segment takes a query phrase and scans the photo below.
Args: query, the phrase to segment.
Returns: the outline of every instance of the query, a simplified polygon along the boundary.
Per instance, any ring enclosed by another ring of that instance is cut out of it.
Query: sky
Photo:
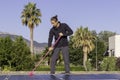
[[[39,18],[43,21],[38,26],[34,28],[34,40],[40,43],[46,42],[48,41],[48,37],[49,31],[52,26],[50,22],[50,18],[55,15],[59,15],[58,16],[59,21],[63,23],[67,23],[73,30],[75,32],[77,28],[81,27],[79,26],[87,27],[91,30],[95,30],[98,33],[105,30],[115,32],[119,34],[120,34],[120,0],[0,0],[0,32],[7,32],[11,34],[21,35],[22,36],[28,39],[30,39],[30,32],[28,27],[22,25],[20,15],[21,17],[21,13],[24,8],[24,6],[28,4],[29,2],[33,2],[36,3],[37,7],[38,8],[40,9],[42,16]]]

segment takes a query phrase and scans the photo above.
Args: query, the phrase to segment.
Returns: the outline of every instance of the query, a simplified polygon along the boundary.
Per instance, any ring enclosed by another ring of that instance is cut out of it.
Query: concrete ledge
[[[120,71],[71,71],[71,74],[76,74],[74,75],[81,74],[120,74]],[[30,75],[28,74],[32,71],[6,71],[2,72],[1,70],[0,75]],[[33,74],[38,75],[47,75],[51,72],[47,71],[34,71]],[[59,74],[63,72],[64,71],[60,72],[62,71],[56,71],[56,74]]]
[[[76,74],[120,74],[120,71],[74,71],[71,73]]]

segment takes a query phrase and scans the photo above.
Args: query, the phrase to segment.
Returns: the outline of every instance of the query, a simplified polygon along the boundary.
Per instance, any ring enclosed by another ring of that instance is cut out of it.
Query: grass
[[[70,70],[73,71],[84,71],[84,67],[80,66],[70,66]],[[50,66],[40,66],[35,70],[38,71],[50,71]],[[56,71],[64,71],[64,69],[65,71],[64,66],[56,66]]]

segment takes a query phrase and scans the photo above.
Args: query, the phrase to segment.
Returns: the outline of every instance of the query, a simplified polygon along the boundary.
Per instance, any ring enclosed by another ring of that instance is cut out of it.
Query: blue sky
[[[82,26],[87,27],[85,26],[89,27],[90,30],[95,30],[98,32],[105,30],[116,32],[119,34],[120,34],[120,0],[1,0],[0,3],[0,31],[14,34],[21,35],[26,38],[29,39],[29,31],[28,27],[22,25],[20,15],[21,17],[21,13],[25,5],[29,3],[27,2],[32,2],[36,3],[38,8],[41,10],[42,16],[41,18],[42,22],[39,26],[34,29],[34,40],[40,42],[40,43],[49,41],[48,40],[48,37],[49,29],[52,27],[50,23],[50,18],[55,15],[57,14],[60,21],[68,24],[73,30],[74,32],[78,27]]]

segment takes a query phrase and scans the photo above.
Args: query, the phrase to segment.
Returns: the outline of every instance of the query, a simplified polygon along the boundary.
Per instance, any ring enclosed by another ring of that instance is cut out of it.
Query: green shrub
[[[107,57],[105,58],[104,58],[100,66],[100,69],[103,71],[115,71],[116,69],[116,58],[114,57]]]
[[[116,68],[119,72],[120,70],[120,56],[118,59],[117,57],[116,64]]]
[[[87,60],[86,64],[87,68],[87,71],[92,71],[92,65],[90,61],[91,60]]]

